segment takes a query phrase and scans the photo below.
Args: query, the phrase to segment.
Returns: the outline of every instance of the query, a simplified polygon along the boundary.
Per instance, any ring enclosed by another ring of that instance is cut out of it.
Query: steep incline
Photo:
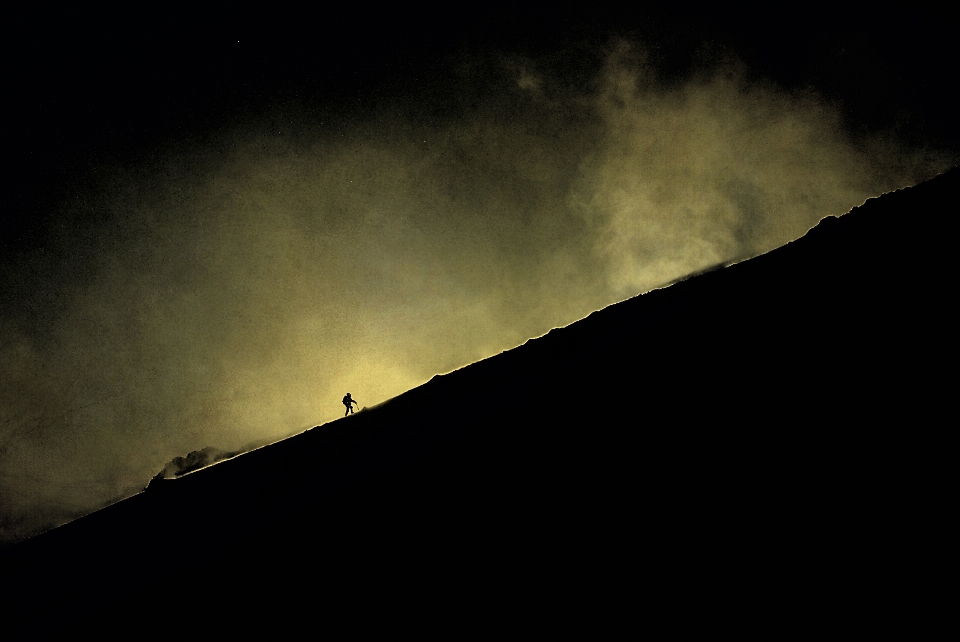
[[[711,576],[718,559],[746,571],[759,545],[772,565],[804,564],[831,549],[854,557],[865,549],[851,540],[872,529],[872,516],[930,512],[949,498],[948,431],[943,421],[957,322],[951,299],[955,284],[949,224],[956,210],[960,172],[956,170],[920,186],[874,199],[840,219],[828,218],[803,238],[761,257],[710,272],[605,309],[507,352],[441,377],[372,409],[176,480],[158,481],[145,493],[4,551],[6,603],[15,607],[42,599],[72,618],[99,620],[114,608],[182,617],[210,590],[239,604],[257,605],[250,593],[303,582],[332,591],[387,585],[402,593],[407,579],[439,564],[458,569],[487,564],[502,571],[529,563],[572,565],[576,576],[609,562],[656,580],[665,591],[683,575]],[[94,576],[107,593],[86,590]],[[437,598],[442,582],[425,580]],[[201,578],[207,587],[188,589]]]

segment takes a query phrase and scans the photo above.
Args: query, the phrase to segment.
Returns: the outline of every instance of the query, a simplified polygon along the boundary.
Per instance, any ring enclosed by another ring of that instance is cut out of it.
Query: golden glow
[[[77,204],[104,212],[101,228],[71,236],[57,249],[90,268],[86,275],[60,274],[62,293],[39,331],[3,313],[1,412],[4,513],[55,520],[140,488],[172,458],[210,445],[228,451],[265,439],[274,439],[342,416],[341,396],[349,389],[362,407],[377,404],[434,376],[504,350],[602,307],[710,265],[759,254],[800,236],[824,216],[842,214],[874,195],[930,177],[948,164],[891,146],[857,147],[845,137],[835,112],[812,95],[798,97],[745,81],[735,66],[665,89],[629,46],[620,44],[595,82],[570,91],[560,73],[537,72],[535,61],[510,62],[479,104],[437,121],[411,120],[385,109],[374,118],[334,123],[281,109],[211,140],[182,142],[151,166],[103,168],[104,181],[78,197]],[[12,538],[25,527],[12,518],[2,537]],[[287,134],[277,134],[273,123],[283,120]],[[37,283],[38,297],[54,283]]]

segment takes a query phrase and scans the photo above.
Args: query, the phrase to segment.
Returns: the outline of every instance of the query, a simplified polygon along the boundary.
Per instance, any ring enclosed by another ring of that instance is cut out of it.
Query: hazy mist
[[[711,265],[752,257],[801,236],[826,215],[841,215],[871,196],[919,182],[947,168],[952,159],[898,145],[891,137],[848,136],[837,108],[810,91],[790,93],[754,79],[736,62],[713,63],[681,79],[660,77],[637,44],[611,43],[589,74],[566,75],[563,64],[508,55],[459,60],[441,91],[393,95],[346,118],[291,100],[197,137],[188,132],[140,163],[123,166],[95,160],[61,210],[48,241],[24,257],[16,280],[21,303],[0,317],[0,540],[14,540],[140,489],[173,458],[209,446],[229,452],[341,417],[341,397],[349,390],[363,407],[379,403],[432,377],[510,348],[603,307]]]

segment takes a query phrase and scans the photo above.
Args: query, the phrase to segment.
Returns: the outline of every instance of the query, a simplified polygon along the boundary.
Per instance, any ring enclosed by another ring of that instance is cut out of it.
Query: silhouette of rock
[[[160,471],[159,473],[152,478],[144,490],[147,491],[156,490],[160,488],[162,483],[165,478],[164,471]]]
[[[160,473],[166,478],[178,477],[210,465],[214,463],[237,455],[240,452],[228,452],[209,446],[200,450],[190,452],[186,457],[175,457]]]

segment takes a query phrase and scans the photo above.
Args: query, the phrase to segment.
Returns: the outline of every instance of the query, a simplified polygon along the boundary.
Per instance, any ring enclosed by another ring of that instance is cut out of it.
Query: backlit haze
[[[137,491],[172,458],[208,446],[230,451],[278,439],[342,416],[345,391],[367,408],[451,370],[508,349],[606,306],[710,266],[746,259],[801,236],[824,216],[841,215],[868,198],[930,178],[951,165],[952,157],[875,132],[849,132],[838,105],[811,88],[784,90],[727,52],[682,73],[664,74],[640,40],[613,37],[581,53],[575,69],[561,53],[536,57],[509,51],[461,53],[441,63],[444,72],[346,112],[289,96],[198,134],[185,130],[131,163],[93,157],[59,202],[43,242],[17,253],[0,320],[0,537],[8,542]]]

